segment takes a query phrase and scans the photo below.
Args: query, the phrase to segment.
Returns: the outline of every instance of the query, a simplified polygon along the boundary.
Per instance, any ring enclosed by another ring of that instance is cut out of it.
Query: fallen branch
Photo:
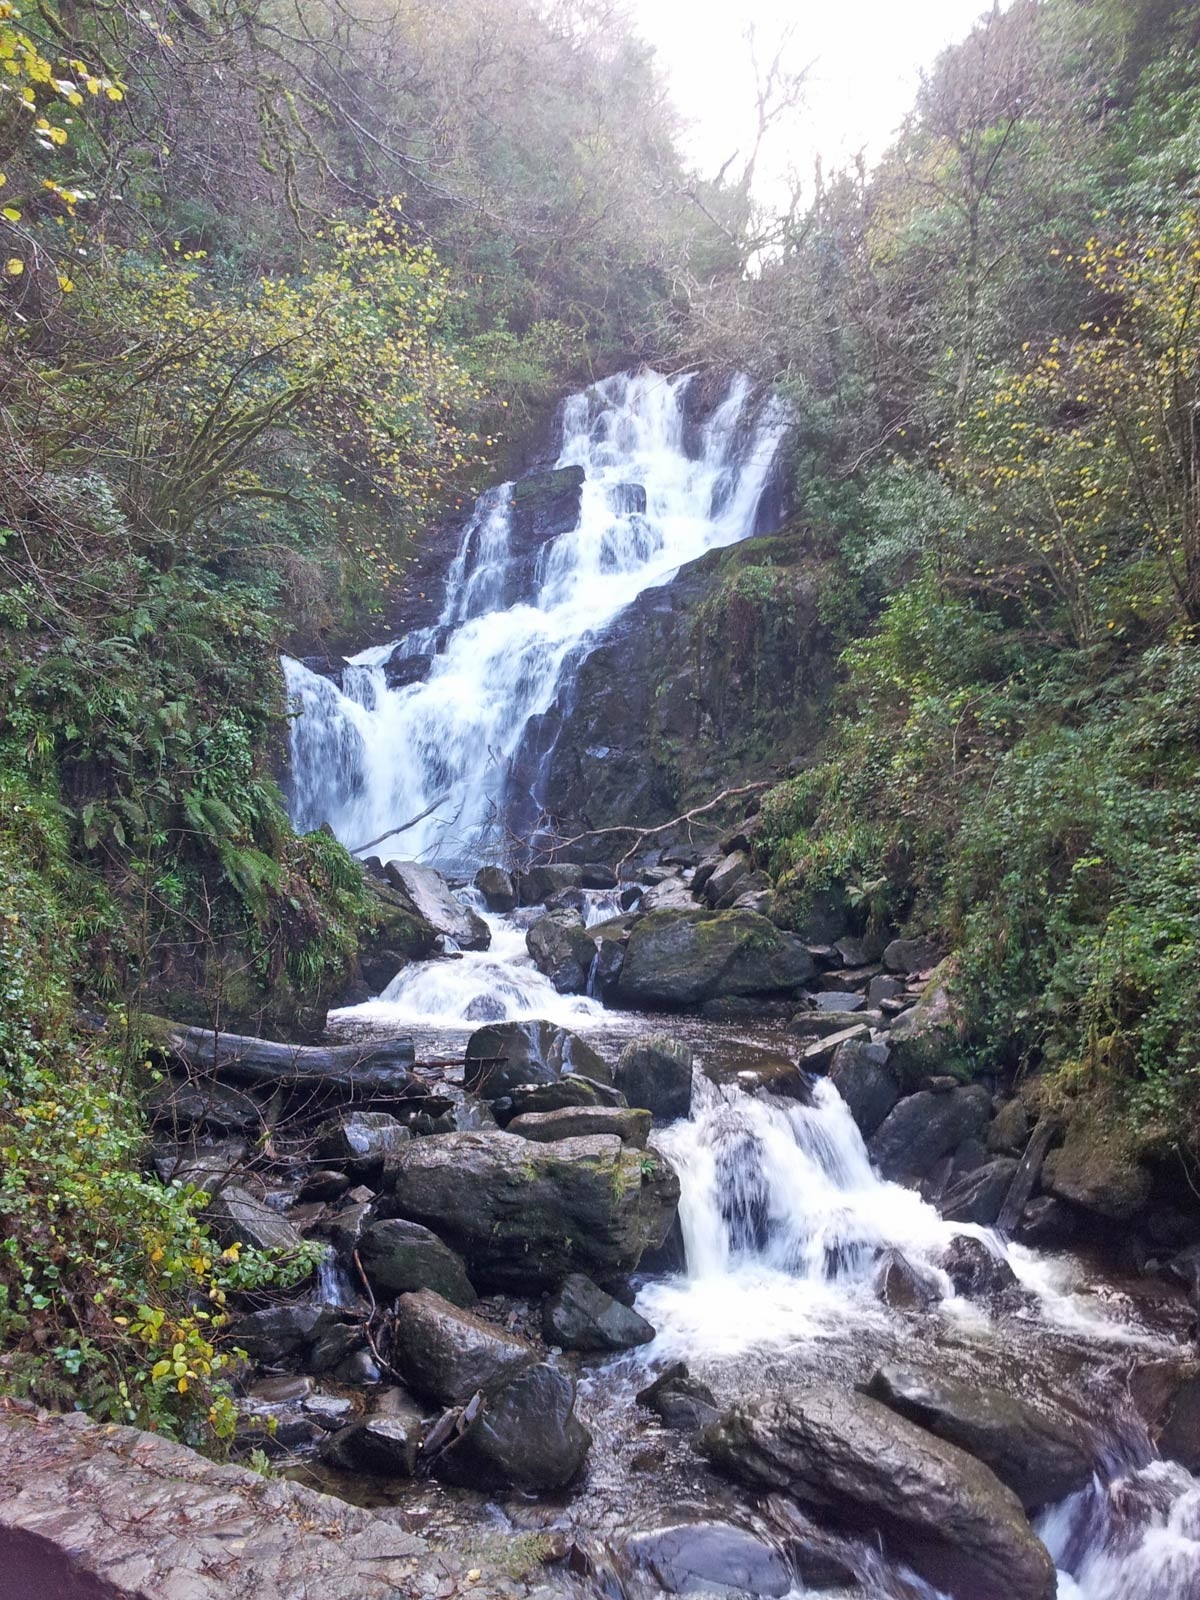
[[[300,1046],[177,1024],[163,1018],[145,1015],[138,1024],[148,1043],[195,1071],[251,1085],[334,1088],[371,1095],[424,1095],[425,1086],[413,1077],[414,1045],[410,1038],[336,1046]]]
[[[348,853],[352,855],[358,855],[373,848],[388,839],[409,830],[428,817],[441,805],[450,798],[449,791],[438,798],[421,813],[398,826],[391,829],[362,845],[350,849]]]
[[[691,822],[730,800],[773,787],[778,779],[763,780],[723,791],[712,799],[688,810],[676,817],[659,825],[644,827],[635,824],[619,825],[586,831],[571,838],[557,841],[554,849],[565,849],[588,840],[609,836],[634,834],[634,842],[616,863],[615,870],[619,870],[638,850],[645,840]]]

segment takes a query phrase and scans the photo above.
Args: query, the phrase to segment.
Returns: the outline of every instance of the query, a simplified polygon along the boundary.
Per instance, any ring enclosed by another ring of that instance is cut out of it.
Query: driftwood
[[[1015,1229],[1032,1194],[1049,1148],[1062,1128],[1061,1120],[1053,1116],[1043,1116],[1035,1126],[1019,1165],[1012,1179],[995,1226],[1000,1233],[1009,1234]]]
[[[442,795],[416,816],[361,845],[350,848],[348,853],[354,856],[360,855],[386,840],[409,830],[428,817],[450,797],[449,792]]]
[[[307,1089],[328,1088],[374,1095],[423,1097],[427,1089],[410,1073],[415,1059],[414,1043],[408,1038],[334,1046],[300,1046],[177,1024],[161,1017],[143,1016],[140,1027],[148,1042],[190,1072],[207,1073],[238,1083],[271,1087]]]

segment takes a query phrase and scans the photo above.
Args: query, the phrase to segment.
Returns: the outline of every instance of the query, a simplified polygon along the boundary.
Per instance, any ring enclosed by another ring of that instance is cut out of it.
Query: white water
[[[1040,1519],[1037,1530],[1060,1568],[1059,1600],[1196,1600],[1200,1593],[1200,1482],[1178,1465],[1154,1460],[1143,1466],[1126,1468],[1063,1502]]]
[[[541,547],[521,598],[509,604],[530,554],[512,548],[511,484],[481,496],[449,573],[439,626],[410,635],[399,648],[405,657],[425,653],[440,644],[425,681],[389,690],[382,666],[397,646],[372,648],[354,657],[341,689],[290,659],[283,661],[289,695],[300,710],[292,731],[293,816],[303,829],[327,822],[352,850],[440,802],[430,817],[379,846],[383,857],[431,860],[443,866],[474,865],[502,840],[506,785],[529,720],[552,707],[565,677],[607,625],[645,589],[666,582],[683,563],[749,535],[786,425],[784,412],[771,400],[754,412],[749,381],[739,377],[701,428],[689,454],[683,402],[690,380],[644,371],[612,377],[566,402],[558,467],[581,466],[585,474],[578,525]],[[645,488],[646,514],[628,511],[630,483]]]

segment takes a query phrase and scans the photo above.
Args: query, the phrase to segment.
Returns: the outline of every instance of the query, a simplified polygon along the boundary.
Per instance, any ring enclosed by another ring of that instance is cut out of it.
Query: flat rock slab
[[[82,1416],[27,1415],[0,1410],[0,1547],[7,1593],[57,1600],[292,1600],[311,1595],[324,1600],[391,1600],[437,1594],[450,1579],[455,1591],[505,1600],[529,1593],[527,1585],[496,1573],[467,1585],[467,1568],[484,1565],[476,1550],[468,1560],[404,1530],[398,1512],[364,1510],[282,1479],[267,1479],[249,1469],[215,1464],[185,1447],[136,1429],[97,1424]],[[544,1592],[548,1578],[540,1573],[536,1586]],[[503,1540],[497,1540],[496,1563],[503,1555]]]

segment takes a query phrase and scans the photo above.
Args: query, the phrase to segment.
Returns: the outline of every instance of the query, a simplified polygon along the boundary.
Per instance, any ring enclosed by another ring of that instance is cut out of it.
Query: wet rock
[[[471,1306],[477,1298],[461,1258],[428,1229],[417,1223],[399,1219],[376,1221],[365,1231],[358,1247],[363,1268],[379,1300],[427,1288],[459,1307]]]
[[[965,1138],[982,1133],[990,1107],[988,1094],[980,1085],[955,1089],[948,1093],[921,1091],[901,1099],[880,1125],[868,1143],[869,1154],[883,1176],[889,1179],[918,1179],[927,1175],[937,1161],[955,1149]]]
[[[342,1195],[350,1186],[352,1179],[340,1169],[318,1168],[310,1171],[303,1181],[299,1191],[299,1197],[302,1202],[333,1200]]]
[[[875,1280],[875,1293],[882,1303],[895,1310],[908,1311],[925,1311],[942,1299],[941,1285],[934,1274],[915,1264],[899,1250],[890,1247],[881,1257],[876,1269]]]
[[[693,1058],[691,1048],[685,1042],[666,1035],[653,1035],[631,1042],[622,1052],[614,1073],[615,1082],[631,1106],[648,1109],[654,1117],[668,1121],[688,1117],[691,1105]]]
[[[338,1256],[348,1259],[357,1247],[364,1232],[377,1217],[378,1209],[373,1199],[357,1201],[327,1215],[313,1232],[328,1241]]]
[[[541,866],[533,866],[517,876],[516,882],[519,904],[525,906],[541,904],[568,888],[578,888],[582,886],[583,868],[575,864],[564,863]]]
[[[571,1074],[556,1082],[515,1088],[495,1104],[497,1119],[509,1126],[519,1116],[538,1115],[571,1109],[626,1109],[626,1098],[618,1089],[577,1074]]]
[[[884,948],[885,938],[880,934],[868,934],[861,937],[844,936],[835,940],[835,948],[844,966],[848,968],[859,968],[869,966],[878,961]]]
[[[336,1431],[347,1424],[353,1417],[355,1408],[353,1401],[346,1396],[321,1392],[315,1392],[306,1397],[302,1404],[303,1411],[327,1432]]]
[[[995,1254],[979,1239],[966,1235],[958,1235],[951,1242],[943,1256],[941,1264],[958,1294],[974,1299],[987,1298],[1017,1286],[1017,1279],[1004,1257]]]
[[[849,1015],[862,1010],[866,1003],[864,994],[854,991],[825,990],[814,996],[817,1012],[832,1012]]]
[[[343,1114],[326,1122],[318,1130],[316,1138],[316,1153],[320,1159],[343,1165],[357,1177],[378,1177],[388,1160],[395,1157],[411,1138],[410,1131],[394,1117],[384,1112],[357,1111]]]
[[[651,1113],[647,1110],[638,1108],[599,1106],[579,1106],[541,1112],[525,1113],[513,1118],[507,1125],[507,1131],[538,1142],[554,1142],[562,1139],[603,1135],[615,1135],[625,1143],[645,1148],[651,1125]]]
[[[416,913],[439,934],[452,940],[462,950],[484,950],[488,948],[491,936],[488,926],[478,914],[462,904],[454,895],[442,874],[431,867],[419,863],[390,861],[384,865],[384,872],[388,881],[397,891],[407,897]]]
[[[1065,1498],[1090,1482],[1093,1469],[1091,1456],[1076,1431],[1023,1401],[992,1387],[976,1387],[904,1366],[886,1366],[875,1371],[864,1391],[916,1424],[964,1450],[990,1468],[1018,1497],[1028,1512]]]
[[[617,1351],[648,1343],[655,1337],[655,1330],[645,1319],[601,1289],[592,1280],[581,1274],[569,1274],[559,1289],[543,1306],[542,1315],[543,1336],[549,1344],[580,1351]]]
[[[888,1045],[867,1040],[845,1041],[834,1050],[828,1077],[846,1104],[864,1139],[870,1139],[896,1104],[900,1095],[900,1085],[889,1065]]]
[[[551,912],[534,923],[526,932],[526,947],[538,970],[549,979],[557,992],[563,994],[580,994],[586,991],[590,969],[597,950],[578,912],[562,909]]]
[[[742,910],[712,914],[685,910],[656,912],[641,918],[632,929],[615,995],[621,1006],[681,1009],[696,1006],[706,1000],[731,996],[799,994],[814,975],[814,963],[803,945],[762,916]]]
[[[691,887],[678,876],[673,875],[647,889],[639,902],[639,910],[645,914],[664,911],[691,911],[696,909],[696,901]]]
[[[195,1078],[184,1081],[167,1079],[149,1092],[145,1099],[147,1112],[155,1126],[176,1130],[208,1130],[219,1135],[229,1133],[258,1134],[265,1125],[265,1104],[248,1091],[207,1078]]]
[[[1043,1249],[1058,1249],[1066,1246],[1073,1240],[1078,1228],[1077,1215],[1068,1205],[1050,1196],[1036,1196],[1025,1205],[1014,1231],[1019,1242]]]
[[[989,1126],[987,1136],[987,1148],[997,1154],[1020,1155],[1028,1141],[1030,1130],[1029,1116],[1023,1101],[1015,1096],[1003,1104]]]
[[[465,1054],[464,1089],[490,1100],[503,1095],[519,1085],[553,1083],[565,1073],[579,1073],[597,1082],[611,1082],[611,1073],[601,1058],[579,1036],[546,1021],[496,1023],[477,1030],[469,1037]]]
[[[881,975],[871,979],[866,990],[867,1004],[876,1008],[884,1001],[896,1000],[904,993],[903,983],[893,976]]]
[[[718,908],[723,900],[733,892],[752,870],[752,861],[745,851],[736,851],[727,855],[713,868],[704,885],[703,894],[710,907]]]
[[[272,1306],[241,1316],[228,1330],[227,1341],[231,1347],[244,1349],[251,1359],[264,1364],[271,1364],[285,1360],[310,1345],[329,1321],[325,1308],[308,1302]]]
[[[1178,1462],[1192,1473],[1200,1473],[1200,1361],[1170,1358],[1138,1363],[1129,1374],[1129,1392],[1150,1433],[1151,1438],[1164,1458]]]
[[[306,1358],[304,1364],[308,1372],[320,1375],[340,1372],[346,1364],[367,1348],[362,1323],[336,1320],[332,1317],[327,1320]],[[372,1381],[379,1381],[377,1373]]]
[[[511,499],[510,548],[514,553],[534,552],[550,540],[578,526],[585,473],[581,467],[573,465],[526,473],[513,484]]]
[[[428,674],[434,658],[428,653],[401,654],[399,645],[383,664],[384,677],[389,688],[396,689],[407,687],[415,683],[424,681]]]
[[[869,1034],[871,1027],[879,1027],[883,1023],[881,1014],[860,1009],[847,1011],[829,1008],[817,1008],[794,1013],[788,1024],[788,1032],[804,1039],[827,1040],[837,1034],[848,1031]]]
[[[612,486],[607,490],[610,508],[619,515],[635,514],[644,515],[647,509],[647,498],[644,486],[634,483],[620,483]]]
[[[543,1492],[564,1488],[579,1474],[591,1444],[591,1435],[574,1413],[575,1383],[565,1372],[539,1363],[488,1389],[473,1420],[459,1438],[437,1456],[433,1471],[446,1481],[473,1488],[515,1488],[528,1492]]]
[[[952,960],[946,960],[936,968],[916,1004],[896,1018],[889,1035],[895,1067],[909,1083],[917,1083],[923,1076],[954,1071],[961,1063],[965,1025],[960,1008],[951,993],[949,985],[955,970]]]
[[[729,1523],[696,1520],[640,1532],[626,1538],[622,1547],[626,1557],[650,1576],[659,1588],[669,1594],[732,1592],[763,1597],[787,1596],[796,1582],[790,1565],[779,1549],[761,1535]]]
[[[416,1392],[444,1405],[464,1404],[474,1393],[512,1375],[536,1361],[536,1349],[525,1340],[453,1304],[429,1290],[401,1295],[395,1303],[393,1323],[394,1363]]]
[[[869,1398],[822,1387],[734,1409],[705,1431],[700,1445],[714,1463],[756,1489],[778,1489],[852,1527],[859,1536],[875,1536],[938,1587],[979,1600],[1052,1600],[1056,1586],[1054,1563],[1027,1523],[1019,1499],[982,1463]]]
[[[302,1242],[300,1234],[287,1220],[242,1187],[229,1184],[211,1199],[205,1213],[221,1243],[225,1246],[240,1243],[263,1249],[296,1249]]]
[[[377,858],[373,858],[379,873],[369,870],[362,882],[371,901],[374,917],[360,925],[358,936],[358,956],[362,977],[371,995],[381,993],[398,973],[413,960],[425,959],[435,953],[439,934],[417,911],[408,895],[397,890],[382,876],[385,870]],[[363,864],[370,869],[373,863],[369,860]]]
[[[696,1431],[717,1421],[720,1413],[716,1397],[708,1386],[691,1376],[684,1362],[673,1362],[649,1385],[637,1393],[635,1401],[656,1414],[666,1427],[682,1431]]]
[[[994,1225],[1018,1166],[1017,1160],[1010,1157],[996,1157],[954,1181],[946,1191],[939,1206],[942,1216],[950,1221],[990,1226]]]
[[[1127,1130],[1105,1125],[1082,1109],[1077,1109],[1068,1127],[1063,1145],[1046,1157],[1042,1170],[1042,1186],[1049,1194],[1107,1219],[1125,1221],[1140,1211],[1150,1194],[1151,1178],[1134,1153]]]
[[[663,1243],[677,1207],[680,1186],[674,1172],[657,1152],[632,1149],[614,1137],[600,1136],[540,1144],[509,1133],[432,1136],[412,1143],[401,1158],[394,1177],[394,1205],[400,1213],[427,1226],[463,1255],[472,1281],[481,1288],[516,1291],[554,1287],[569,1272],[582,1271],[602,1282],[632,1273],[645,1249]]]
[[[594,972],[594,981],[599,994],[606,999],[613,994],[618,984],[625,956],[625,938],[602,934],[593,940],[596,953]]]
[[[882,953],[883,964],[890,972],[906,974],[922,972],[934,967],[938,959],[938,954],[934,944],[929,938],[916,938],[910,939],[898,938],[887,944]]]
[[[410,1477],[415,1475],[422,1431],[421,1420],[392,1416],[373,1416],[341,1429],[329,1437],[322,1451],[323,1460],[342,1471],[389,1477]]]
[[[517,904],[516,890],[511,876],[506,870],[497,866],[484,866],[475,874],[474,885],[483,897],[489,911],[499,914],[511,912]]]

